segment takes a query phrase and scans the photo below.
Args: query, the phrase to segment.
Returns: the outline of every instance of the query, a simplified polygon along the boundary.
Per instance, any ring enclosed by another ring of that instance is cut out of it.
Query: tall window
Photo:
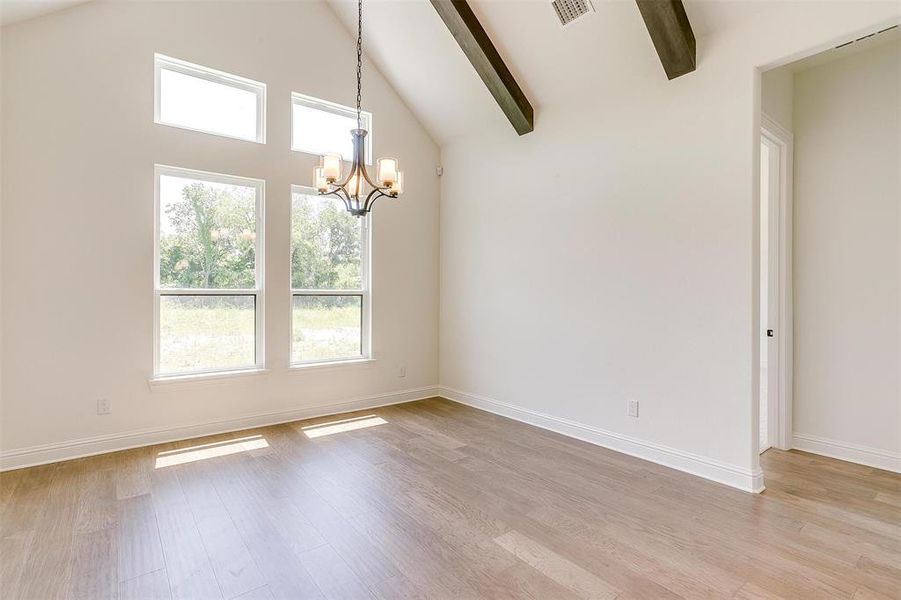
[[[247,369],[262,366],[262,270],[264,181],[162,166],[156,166],[155,238],[155,334],[154,355],[155,375],[162,376]]]
[[[351,161],[353,152],[351,130],[357,128],[356,110],[352,108],[292,92],[292,150],[320,155],[339,152],[345,160]],[[364,111],[361,115],[363,128],[370,132],[366,139],[366,156],[367,164],[371,164],[372,114]]]
[[[266,84],[187,62],[156,54],[155,59],[155,122],[162,124],[263,143],[265,139],[265,120]]]
[[[355,217],[348,213],[340,201],[330,197],[321,197],[308,187],[292,186],[291,246],[292,330],[291,363],[298,364],[358,359],[369,357],[369,220]]]

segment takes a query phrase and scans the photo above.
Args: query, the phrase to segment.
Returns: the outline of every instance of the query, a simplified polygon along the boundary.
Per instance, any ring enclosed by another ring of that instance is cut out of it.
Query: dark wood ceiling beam
[[[683,5],[682,0],[636,0],[638,7],[660,59],[667,76],[670,80],[695,70],[696,66],[696,45],[694,35]]]
[[[533,131],[533,108],[505,64],[466,0],[431,0],[432,4],[467,57],[519,135]]]

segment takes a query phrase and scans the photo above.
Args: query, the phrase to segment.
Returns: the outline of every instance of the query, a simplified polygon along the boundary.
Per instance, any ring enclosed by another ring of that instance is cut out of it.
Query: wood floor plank
[[[35,529],[47,500],[47,490],[57,466],[52,464],[22,470],[22,474],[16,486],[10,491],[10,495],[0,519],[0,536],[4,537],[17,532]]]
[[[469,578],[467,573],[454,568],[457,558],[452,548],[432,532],[420,526],[413,521],[396,515],[375,513],[371,515],[363,515],[352,518],[352,523],[360,532],[365,534],[373,544],[378,544],[394,563],[399,571],[428,597],[450,598],[456,595],[462,598],[479,598],[475,584]]]
[[[81,533],[92,532],[110,527],[115,527],[118,523],[118,506],[116,472],[114,468],[106,468],[100,459],[90,459],[84,463],[84,473],[78,484],[78,510],[76,528]]]
[[[890,600],[894,599],[897,600],[897,594],[888,595],[884,595],[862,586],[856,590],[851,600]]]
[[[118,593],[119,584],[118,569],[118,528],[108,527],[77,534],[75,540],[74,562],[67,597],[73,600],[92,600],[100,598],[115,598]]]
[[[302,553],[300,557],[306,569],[310,574],[323,595],[331,600],[337,600],[347,598],[356,598],[362,600],[374,598],[369,590],[332,547],[328,545],[323,545]]]
[[[321,522],[317,525],[323,537],[342,559],[361,580],[367,583],[379,582],[399,575],[398,569],[385,554],[380,544],[371,542],[367,537],[363,535],[348,522],[343,520]]]
[[[399,574],[371,585],[370,590],[374,596],[380,600],[425,600],[426,596],[411,582],[401,574]]]
[[[736,600],[786,600],[782,597],[771,593],[766,590],[762,589],[751,583],[746,583],[732,596]]]
[[[76,517],[77,513],[76,497],[77,483],[82,471],[78,460],[56,465],[46,490],[46,501],[37,524],[20,580],[21,597],[49,599],[65,597],[69,588],[74,554]]]
[[[171,598],[170,594],[167,574],[165,569],[160,569],[124,581],[119,584],[119,600],[167,600]]]
[[[548,578],[554,581],[583,598],[589,598],[601,600],[613,600],[618,594],[618,590],[576,564],[550,550],[539,543],[526,537],[515,530],[511,530],[495,539],[497,544]]]
[[[118,552],[118,572],[120,583],[164,569],[165,565],[151,494],[147,493],[139,496],[127,496],[119,502],[120,522]]]
[[[513,600],[519,599],[542,600],[549,598],[556,600],[574,600],[581,597],[571,590],[546,576],[535,568],[523,562],[519,562],[498,575],[492,582],[492,587],[489,591],[489,596],[496,599],[506,598]]]
[[[0,518],[3,515],[7,505],[15,492],[22,478],[27,472],[27,470],[21,469],[19,470],[0,472]]]
[[[35,534],[34,530],[19,530],[0,539],[0,597],[9,598],[23,598],[22,589],[23,582],[22,577],[26,562],[29,558]]]
[[[266,584],[264,585],[234,598],[233,600],[273,600],[274,597]]]
[[[116,472],[116,493],[117,499],[122,500],[127,498],[149,494],[150,490],[150,474],[155,454],[160,449],[149,447],[127,450],[119,453]]]

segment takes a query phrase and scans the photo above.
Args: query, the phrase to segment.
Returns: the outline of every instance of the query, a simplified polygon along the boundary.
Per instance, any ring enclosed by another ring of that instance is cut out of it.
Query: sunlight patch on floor
[[[268,443],[260,434],[247,437],[207,444],[198,445],[159,453],[157,457],[155,465],[157,469],[216,457],[229,455],[269,447]]]
[[[349,419],[320,423],[304,427],[302,429],[305,435],[311,439],[344,432],[372,427],[388,423],[383,418],[373,415],[368,415]]]

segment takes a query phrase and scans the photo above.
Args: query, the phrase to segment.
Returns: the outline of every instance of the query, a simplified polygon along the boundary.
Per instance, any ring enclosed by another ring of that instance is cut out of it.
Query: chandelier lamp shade
[[[353,145],[352,161],[348,172],[342,173],[342,156],[336,153],[323,155],[320,160],[320,165],[314,169],[315,187],[320,195],[330,195],[339,198],[351,214],[361,217],[369,213],[375,201],[381,197],[397,198],[403,191],[403,173],[398,170],[398,161],[394,158],[380,158],[377,162],[377,169],[375,181],[366,170],[365,139],[368,133],[362,126],[361,108],[362,92],[362,0],[358,0],[357,76],[357,128],[350,131]]]

